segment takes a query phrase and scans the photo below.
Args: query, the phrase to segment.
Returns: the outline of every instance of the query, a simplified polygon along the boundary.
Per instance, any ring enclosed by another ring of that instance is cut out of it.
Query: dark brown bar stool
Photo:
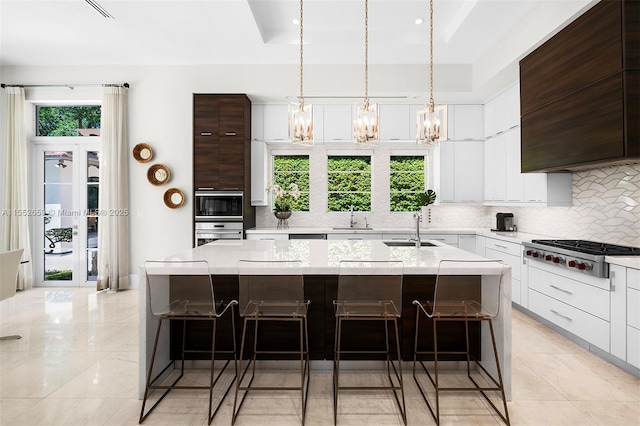
[[[413,304],[417,306],[413,375],[415,381],[436,423],[440,425],[440,392],[479,392],[507,425],[510,423],[498,353],[496,345],[492,319],[496,317],[500,309],[501,290],[504,275],[505,265],[499,261],[487,260],[442,260],[439,265],[433,300],[426,301],[413,300]],[[470,323],[476,322],[481,327],[487,327],[491,337],[494,358],[487,361],[495,363],[497,378],[486,369],[470,350]],[[468,387],[441,387],[439,372],[439,357],[444,355],[466,360],[467,377],[472,384]],[[464,324],[465,336],[465,351],[453,350],[440,350],[438,344],[438,326],[440,322],[460,322]],[[433,351],[419,350],[419,325],[421,316],[431,319],[433,326]],[[427,398],[427,394],[418,377],[416,369],[419,363],[435,389],[435,410]],[[504,415],[489,398],[485,392],[497,392],[503,400]],[[434,362],[434,372],[433,377],[423,362],[432,355]],[[479,369],[471,369],[472,360]],[[484,384],[479,384],[479,376],[483,377]],[[475,379],[472,373],[477,373]]]
[[[148,301],[152,315],[158,317],[158,323],[139,420],[141,424],[172,389],[209,389],[209,401],[208,424],[210,425],[222,402],[235,381],[237,368],[234,310],[237,301],[222,302],[215,300],[212,280],[207,262],[203,260],[195,261],[145,261]],[[162,324],[166,321],[171,322],[182,321],[182,344],[180,372],[177,378],[170,384],[164,384],[171,374],[170,367],[175,367],[176,360],[172,360],[153,378],[154,365]],[[207,386],[185,385],[177,385],[184,374],[185,354],[210,354],[210,381]],[[210,350],[185,349],[187,322],[207,321],[212,323],[212,341]],[[216,350],[216,335],[218,319],[230,310],[233,341],[233,348],[229,350]],[[234,363],[234,375],[217,404],[213,407],[213,390],[232,359]],[[145,406],[152,390],[164,390],[164,392],[145,414]],[[214,368],[216,353],[229,356],[216,376]]]
[[[310,301],[304,299],[304,283],[300,261],[276,261],[242,260],[239,263],[239,288],[240,314],[244,319],[240,356],[233,411],[232,424],[234,424],[247,394],[254,391],[272,392],[277,391],[300,391],[301,399],[301,422],[304,426],[310,374],[307,314]],[[259,355],[276,356],[288,359],[296,359],[300,361],[300,380],[298,386],[258,386],[253,384],[256,373],[256,362]],[[267,350],[259,349],[259,325],[264,322],[298,323],[298,350],[283,349]],[[242,367],[244,354],[247,345],[248,325],[253,321],[253,353],[243,371]],[[247,385],[244,380],[249,367],[253,367]],[[239,392],[244,392],[241,398]]]
[[[399,335],[398,320],[401,316],[402,306],[403,263],[399,261],[369,261],[345,260],[340,262],[340,268],[337,293],[337,298],[334,302],[336,320],[333,373],[334,387],[334,423],[337,424],[338,394],[340,390],[393,391],[403,422],[407,424]],[[386,354],[386,373],[389,380],[389,386],[340,386],[340,363],[342,354]],[[375,321],[383,323],[385,334],[385,350],[342,350],[342,324],[348,321]],[[391,347],[394,340],[390,339],[389,325],[393,326],[397,359],[397,369],[391,357]],[[390,373],[393,368],[395,383]]]

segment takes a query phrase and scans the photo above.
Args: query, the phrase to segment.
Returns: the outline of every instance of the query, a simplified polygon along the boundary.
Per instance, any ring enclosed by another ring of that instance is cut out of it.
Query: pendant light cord
[[[368,0],[365,0],[365,94],[364,105],[366,111],[369,107],[368,88]]]
[[[430,65],[429,69],[430,77],[430,98],[429,101],[431,110],[434,108],[433,87],[433,0],[430,0],[430,36],[429,40],[430,46]]]
[[[300,83],[299,94],[300,92],[299,100],[302,105],[304,101],[303,98],[303,0],[300,0],[300,20],[299,18],[300,24],[300,77],[299,79]]]

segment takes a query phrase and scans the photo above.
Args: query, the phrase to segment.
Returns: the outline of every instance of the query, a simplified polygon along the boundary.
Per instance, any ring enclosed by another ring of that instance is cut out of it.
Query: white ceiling
[[[299,62],[299,28],[291,22],[299,13],[299,0],[97,0],[115,19],[105,19],[84,0],[0,0],[0,66],[97,65],[294,64]],[[520,58],[592,5],[596,0],[434,0],[434,37],[436,65],[474,67],[474,73],[497,74],[509,63]],[[348,65],[364,63],[364,0],[304,0],[305,57],[305,65]],[[425,0],[369,0],[369,63],[387,65],[428,64],[429,1]],[[416,18],[426,19],[420,26],[414,23]]]

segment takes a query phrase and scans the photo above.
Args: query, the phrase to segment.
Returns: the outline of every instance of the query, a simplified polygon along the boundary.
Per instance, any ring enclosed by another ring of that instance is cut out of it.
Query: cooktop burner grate
[[[532,240],[532,243],[535,243],[557,248],[576,251],[577,252],[596,255],[636,256],[640,254],[640,248],[636,247],[618,245],[584,240]]]

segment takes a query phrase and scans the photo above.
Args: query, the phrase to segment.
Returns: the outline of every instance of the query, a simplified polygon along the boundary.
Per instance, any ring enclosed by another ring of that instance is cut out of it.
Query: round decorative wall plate
[[[185,200],[184,193],[180,189],[176,188],[171,188],[164,192],[164,202],[167,207],[174,209],[180,207],[184,204]]]
[[[147,177],[150,183],[154,185],[159,186],[166,184],[170,178],[170,172],[168,168],[163,164],[158,163],[150,166],[147,172]]]
[[[153,157],[153,150],[149,144],[143,143],[139,143],[133,148],[132,153],[133,151],[133,156],[138,162],[143,163],[149,162]]]

